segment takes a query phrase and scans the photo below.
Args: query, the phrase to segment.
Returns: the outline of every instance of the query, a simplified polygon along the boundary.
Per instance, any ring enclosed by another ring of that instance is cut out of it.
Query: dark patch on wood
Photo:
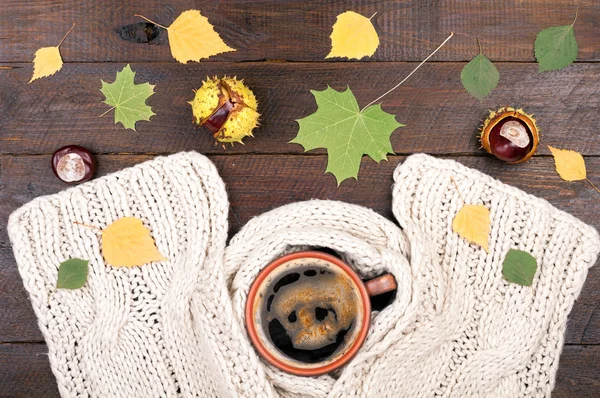
[[[160,36],[162,29],[151,23],[145,22],[139,22],[134,24],[124,25],[116,29],[116,31],[122,39],[128,41],[136,43],[145,43],[154,44],[156,39]]]

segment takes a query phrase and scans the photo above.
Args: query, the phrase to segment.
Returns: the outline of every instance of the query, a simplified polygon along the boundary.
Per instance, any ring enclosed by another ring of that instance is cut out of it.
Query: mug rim
[[[276,259],[262,269],[252,284],[246,300],[245,313],[245,322],[247,331],[251,340],[259,355],[272,365],[288,373],[300,376],[316,376],[330,372],[344,365],[354,357],[365,341],[370,326],[371,314],[371,306],[370,299],[363,281],[351,267],[339,258],[324,252],[310,250],[290,253]],[[330,363],[319,367],[307,369],[290,365],[280,360],[269,351],[258,336],[257,327],[254,321],[254,303],[259,289],[266,278],[276,269],[283,264],[299,258],[316,258],[330,262],[345,272],[353,281],[361,296],[363,309],[363,318],[360,331],[348,351],[341,357]]]

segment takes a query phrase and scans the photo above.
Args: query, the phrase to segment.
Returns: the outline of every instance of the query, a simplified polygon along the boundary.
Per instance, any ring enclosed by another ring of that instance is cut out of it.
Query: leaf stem
[[[361,113],[367,108],[383,98],[397,88],[402,84],[409,78],[428,60],[442,47],[453,37],[454,33],[452,31],[451,34],[426,58],[411,72],[400,82],[386,92],[385,93],[369,103],[361,109]]]
[[[477,42],[479,49],[479,53],[482,54],[483,54],[482,49],[479,38],[475,39],[477,40]]]
[[[376,12],[368,19],[370,20],[378,13]]]
[[[594,185],[588,178],[585,178],[586,182],[587,181],[599,194],[600,192],[599,188]]]
[[[576,14],[574,20],[571,25],[572,26],[574,25],[578,17],[579,5],[578,5],[576,9]]]
[[[72,27],[71,27],[63,37],[57,46],[57,47],[61,47],[60,46],[69,34],[73,29],[75,27],[76,23],[73,23]]]
[[[155,25],[164,29],[168,30],[168,28],[153,21],[143,16],[138,14],[134,14],[134,16],[139,17]]]
[[[459,188],[456,182],[452,176],[450,176],[450,178],[455,187],[457,191],[459,196],[461,199],[463,203],[463,205],[466,205],[466,203],[460,192]]]
[[[82,226],[96,230],[101,232],[102,230],[100,228],[77,222],[73,222],[74,224]]]
[[[102,117],[108,113],[112,110],[116,108],[116,106],[114,106],[110,108],[105,112],[98,117]]]

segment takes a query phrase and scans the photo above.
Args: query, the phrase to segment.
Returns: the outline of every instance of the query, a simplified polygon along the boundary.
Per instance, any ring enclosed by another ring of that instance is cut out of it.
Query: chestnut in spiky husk
[[[480,139],[483,147],[487,152],[492,154],[499,159],[511,164],[521,163],[526,161],[533,156],[539,143],[539,130],[532,115],[527,114],[521,109],[517,109],[508,106],[500,108],[496,111],[492,111],[484,122],[481,129]]]
[[[235,77],[231,78],[227,77],[213,79],[208,78],[196,92],[193,100],[189,102],[191,104],[195,123],[208,129],[217,141],[223,143],[241,142],[245,136],[253,136],[252,131],[258,124],[258,119],[260,115],[257,110],[258,103],[252,91],[244,84],[243,80],[239,80]]]

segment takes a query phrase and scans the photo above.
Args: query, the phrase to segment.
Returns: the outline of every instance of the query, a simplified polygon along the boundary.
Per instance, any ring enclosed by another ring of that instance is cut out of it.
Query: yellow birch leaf
[[[189,61],[194,61],[198,62],[202,59],[225,52],[236,51],[225,43],[214,29],[206,17],[202,16],[199,10],[188,10],[181,13],[177,19],[168,27],[163,26],[141,15],[137,14],[136,15],[168,31],[169,42],[172,55],[178,62],[185,64]]]
[[[489,209],[482,205],[470,205],[466,204],[459,210],[454,219],[452,225],[453,231],[457,233],[469,242],[474,243],[482,247],[488,253],[488,242],[490,230],[490,214]]]
[[[134,217],[124,217],[117,220],[102,231],[102,250],[105,261],[109,264],[116,267],[129,267],[138,266],[155,261],[167,260],[159,252],[151,235],[149,230],[143,226],[142,221]]]
[[[562,179],[568,181],[572,181],[585,180],[587,177],[584,159],[580,153],[570,150],[566,150],[555,148],[551,146],[548,146],[554,158],[556,170]]]
[[[63,64],[58,46],[54,47],[45,47],[37,50],[33,61],[34,69],[33,75],[29,83],[30,83],[39,78],[51,76],[60,70]]]
[[[74,27],[75,23],[73,25],[61,40],[57,46],[53,47],[44,47],[37,50],[34,57],[33,66],[34,71],[31,80],[28,82],[30,83],[37,79],[50,76],[56,73],[62,68],[63,64],[59,48],[62,43]]]
[[[330,53],[325,58],[342,57],[359,59],[366,56],[370,56],[374,54],[379,45],[379,38],[370,18],[365,17],[352,11],[347,11],[337,16],[336,22],[333,26],[333,31],[331,35],[332,48]]]

